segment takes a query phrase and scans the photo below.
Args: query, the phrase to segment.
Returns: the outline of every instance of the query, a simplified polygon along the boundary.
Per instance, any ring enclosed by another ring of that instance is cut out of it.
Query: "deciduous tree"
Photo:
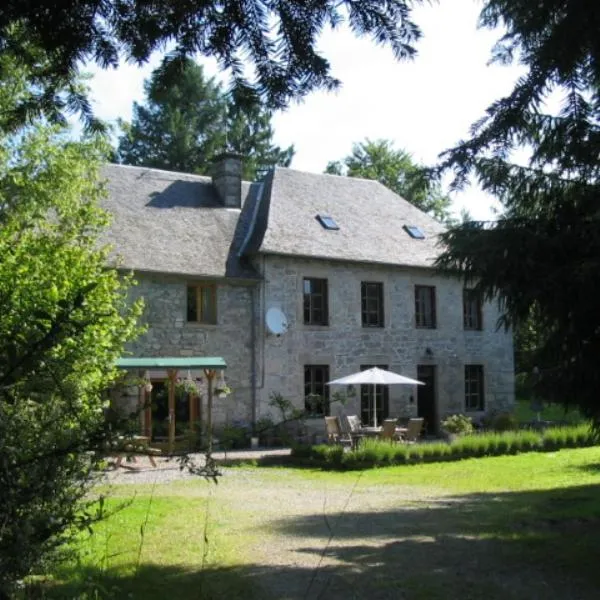
[[[135,334],[140,306],[127,304],[128,281],[107,265],[108,250],[97,243],[99,235],[108,222],[107,216],[96,204],[102,193],[98,170],[108,148],[101,139],[74,141],[59,128],[37,123],[13,136],[3,136],[0,147],[0,598],[13,597],[15,582],[37,567],[80,526],[86,525],[94,516],[86,512],[86,499],[100,455],[96,453],[106,438],[104,390],[115,376],[115,362],[123,350],[123,344]],[[6,73],[0,88],[0,113],[20,101],[19,90],[27,95],[27,73],[15,71],[12,79]],[[14,97],[7,90],[18,91]]]
[[[327,173],[377,180],[384,185],[422,210],[443,221],[449,220],[450,198],[442,192],[439,182],[425,167],[414,162],[410,154],[406,150],[396,149],[390,140],[380,140],[372,141],[367,139],[363,142],[354,144],[351,153],[340,161],[330,162],[325,169]]]

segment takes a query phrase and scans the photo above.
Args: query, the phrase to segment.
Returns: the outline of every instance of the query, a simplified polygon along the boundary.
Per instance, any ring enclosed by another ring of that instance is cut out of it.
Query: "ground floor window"
[[[466,411],[483,411],[485,407],[484,390],[484,376],[483,365],[471,364],[465,366],[465,405]]]
[[[367,385],[361,385],[361,420],[364,425],[372,426],[375,422],[375,413],[377,417],[377,424],[380,425],[389,415],[389,386],[377,385],[379,386]],[[387,370],[389,365],[360,365],[361,371],[376,367]]]
[[[326,384],[329,380],[329,365],[305,365],[304,370],[304,385],[305,407],[306,412],[312,416],[324,416],[329,415],[329,388]]]

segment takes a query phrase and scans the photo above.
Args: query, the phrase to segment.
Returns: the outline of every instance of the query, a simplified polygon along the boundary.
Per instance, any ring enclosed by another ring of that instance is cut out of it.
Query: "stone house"
[[[364,422],[391,416],[424,416],[432,432],[446,414],[465,413],[477,418],[491,409],[507,409],[514,403],[513,334],[497,328],[497,305],[481,301],[460,281],[440,276],[432,269],[442,225],[375,181],[273,168],[260,183],[242,182],[240,157],[228,153],[216,160],[213,178],[135,167],[110,165],[105,168],[108,196],[105,206],[114,216],[107,236],[123,269],[133,270],[138,283],[131,295],[144,297],[147,332],[130,345],[131,356],[222,356],[227,363],[227,383],[233,393],[214,405],[216,423],[251,423],[273,412],[269,397],[276,392],[312,414],[320,428],[323,414],[359,414]],[[378,389],[374,399],[371,388],[355,389],[345,405],[327,402],[331,392],[325,382],[376,364],[424,382],[425,386]],[[149,428],[158,427],[162,415],[150,415]],[[177,419],[185,423],[186,410],[179,410]],[[150,374],[156,382],[165,377],[163,373]]]

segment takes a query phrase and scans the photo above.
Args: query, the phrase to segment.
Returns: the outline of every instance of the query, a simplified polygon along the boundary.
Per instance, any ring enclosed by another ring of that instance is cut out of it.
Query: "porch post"
[[[213,389],[213,385],[216,374],[216,370],[210,369],[205,370],[205,374],[207,381],[207,428],[208,442],[207,453],[209,457],[212,452],[213,433],[212,430],[212,411]]]
[[[168,416],[169,428],[168,432],[169,442],[169,453],[172,453],[174,449],[175,435],[175,382],[177,377],[178,369],[168,369],[167,373],[169,381],[168,400]]]

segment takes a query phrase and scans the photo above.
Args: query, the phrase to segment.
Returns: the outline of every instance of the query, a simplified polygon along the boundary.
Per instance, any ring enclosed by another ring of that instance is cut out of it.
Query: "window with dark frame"
[[[329,388],[326,384],[329,380],[329,365],[304,365],[304,385],[305,409],[308,414],[314,416],[329,416]]]
[[[198,283],[187,285],[187,321],[192,322],[208,324],[217,324],[216,294],[216,284],[212,283]]]
[[[436,318],[436,300],[435,287],[431,286],[415,285],[415,313],[416,327],[433,329],[437,327]]]
[[[361,282],[361,301],[362,327],[384,327],[384,310],[383,287],[383,283],[379,282]]]
[[[304,324],[309,325],[319,325],[324,326],[328,325],[328,288],[327,279],[309,278],[303,278],[303,298]]]
[[[484,386],[484,378],[483,365],[471,364],[465,366],[465,411],[482,411],[485,409]]]
[[[472,289],[465,288],[463,291],[463,322],[465,330],[482,330],[482,301],[481,294]]]

